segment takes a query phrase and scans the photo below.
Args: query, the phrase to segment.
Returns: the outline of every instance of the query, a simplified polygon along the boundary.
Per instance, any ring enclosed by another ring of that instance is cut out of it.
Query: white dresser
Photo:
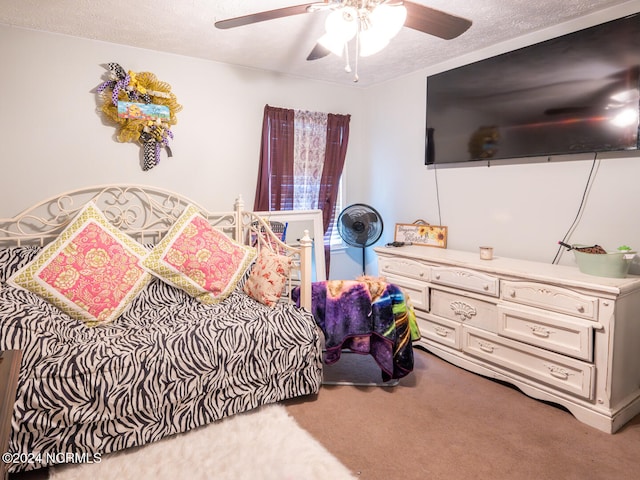
[[[379,258],[379,274],[404,289],[416,310],[422,337],[419,344],[431,352],[462,368],[513,384],[530,396],[563,405],[579,420],[600,430],[613,433],[640,412],[640,276],[621,279],[599,277],[583,274],[575,267],[496,257],[491,260],[481,260],[478,253],[419,246],[375,248]]]

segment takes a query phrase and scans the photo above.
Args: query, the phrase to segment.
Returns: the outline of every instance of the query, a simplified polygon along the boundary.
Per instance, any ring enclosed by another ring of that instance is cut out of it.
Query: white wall
[[[350,165],[349,184],[358,200],[371,203],[384,216],[385,232],[379,244],[393,240],[394,223],[409,223],[419,218],[434,224],[439,224],[438,191],[442,224],[449,227],[448,248],[475,251],[482,245],[493,245],[497,255],[548,262],[552,261],[558,248],[557,241],[563,238],[576,216],[592,162],[588,160],[485,167],[452,168],[435,170],[424,167],[424,150],[426,79],[428,75],[628,14],[634,11],[630,1],[625,8],[612,9],[596,16],[585,17],[579,21],[487,49],[428,70],[424,70],[397,80],[367,89],[365,116],[368,120],[364,134],[369,143],[355,164]],[[624,243],[640,250],[640,225],[637,207],[640,203],[640,156],[602,159],[581,222],[570,239],[570,243],[596,243],[612,249]],[[574,264],[573,255],[564,253],[561,263]],[[376,273],[375,257],[371,255],[372,264],[367,270]],[[354,177],[360,178],[354,187]]]
[[[385,84],[364,89],[337,86],[185,57],[0,25],[0,61],[4,68],[0,80],[0,217],[10,216],[34,202],[66,190],[93,184],[120,182],[150,184],[182,192],[210,209],[228,209],[239,192],[252,207],[256,179],[263,106],[267,105],[351,114],[351,132],[346,164],[347,191],[344,205],[358,202],[371,203],[382,215],[386,226],[380,245],[392,240],[394,224],[411,222],[419,218],[439,224],[436,188],[437,183],[443,224],[449,226],[449,248],[476,251],[480,244],[494,245],[496,255],[552,262],[559,241],[575,217],[591,164],[587,161],[432,170],[424,166],[424,136],[427,75],[634,12],[630,1],[626,6],[484,50]],[[174,128],[173,157],[146,173],[139,166],[140,146],[115,142],[115,128],[102,122],[94,89],[103,79],[106,70],[100,65],[114,61],[133,71],[150,71],[169,84],[184,108]],[[637,221],[636,205],[640,204],[640,158],[602,159],[581,223],[571,238],[571,242],[598,243],[610,249],[624,243],[640,249],[640,225]],[[350,248],[335,257],[342,278],[352,278],[361,273],[361,250]],[[367,274],[377,273],[375,255],[369,249]],[[573,263],[572,256],[564,254],[562,263]]]
[[[248,208],[252,208],[257,175],[263,109],[265,104],[283,107],[351,114],[351,134],[347,162],[359,157],[362,140],[361,90],[289,77],[192,58],[100,42],[0,25],[0,139],[0,218],[12,216],[33,203],[59,193],[84,186],[119,182],[147,184],[181,192],[211,210],[229,210],[238,194],[242,194]],[[169,83],[183,109],[178,115],[178,124],[171,128],[175,136],[171,146],[174,156],[169,159],[163,151],[161,164],[144,173],[140,166],[140,145],[115,141],[116,127],[104,122],[98,110],[100,103],[94,91],[105,78],[106,62],[117,62],[127,70],[152,72],[161,80]]]

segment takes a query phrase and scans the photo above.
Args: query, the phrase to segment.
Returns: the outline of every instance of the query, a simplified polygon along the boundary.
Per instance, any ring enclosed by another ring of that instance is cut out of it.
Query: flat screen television
[[[426,146],[425,164],[484,164],[493,160],[538,157],[542,160],[561,155],[591,152],[638,150],[639,146],[640,78],[640,13],[585,29],[427,77]]]

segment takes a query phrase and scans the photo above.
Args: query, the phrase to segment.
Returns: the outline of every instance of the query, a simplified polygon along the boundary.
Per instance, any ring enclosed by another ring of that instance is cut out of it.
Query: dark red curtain
[[[295,110],[274,107],[266,105],[264,111],[260,159],[256,192],[253,211],[288,210],[293,209],[294,181],[293,167],[294,159],[294,135],[295,129],[294,120]]]
[[[295,111],[266,105],[264,111],[259,170],[253,211],[293,210],[294,182],[294,157]],[[324,246],[326,270],[328,276],[330,265],[330,242],[335,215],[335,207],[348,144],[350,115],[327,114],[327,141],[317,207],[323,211]]]
[[[319,192],[318,207],[323,211],[324,244],[327,277],[330,270],[330,242],[336,213],[335,207],[339,190],[340,181],[345,161],[348,143],[350,115],[328,114],[327,123],[327,142],[325,154],[325,160],[323,168]]]

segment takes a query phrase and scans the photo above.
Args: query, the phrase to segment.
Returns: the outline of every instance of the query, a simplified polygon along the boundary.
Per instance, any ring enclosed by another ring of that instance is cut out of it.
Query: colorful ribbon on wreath
[[[178,104],[169,84],[159,81],[152,73],[146,72],[138,73],[124,70],[119,64],[111,62],[107,64],[111,78],[98,86],[97,91],[105,99],[101,110],[119,126],[118,140],[122,142],[137,141],[143,145],[143,170],[149,170],[159,163],[161,150],[165,149],[169,158],[173,155],[169,145],[169,141],[173,139],[173,134],[170,129],[170,125],[174,125],[177,121],[175,114],[183,108]],[[150,120],[144,116],[132,117],[118,114],[119,102],[132,102],[163,106],[169,110],[169,118],[157,118]],[[107,95],[110,90],[111,94]]]

